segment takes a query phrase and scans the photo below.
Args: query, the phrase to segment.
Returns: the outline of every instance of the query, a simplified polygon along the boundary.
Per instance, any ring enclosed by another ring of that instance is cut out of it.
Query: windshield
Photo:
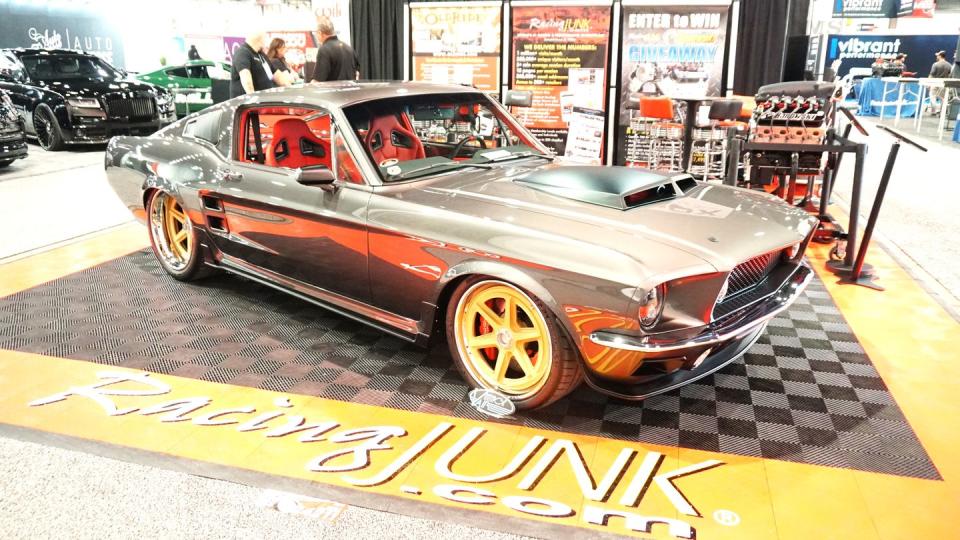
[[[344,112],[371,160],[377,167],[384,182],[395,182],[472,167],[487,168],[491,163],[533,156],[552,159],[547,150],[512,117],[482,93],[458,93],[406,96],[369,101],[345,108]]]
[[[66,54],[59,54],[55,55],[26,55],[22,57],[22,62],[31,78],[41,80],[88,79],[97,79],[110,80],[123,78],[121,73],[104,61],[96,57]]]

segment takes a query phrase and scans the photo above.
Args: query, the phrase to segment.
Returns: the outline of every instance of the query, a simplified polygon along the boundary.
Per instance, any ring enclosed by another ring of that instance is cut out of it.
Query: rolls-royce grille
[[[774,268],[779,258],[779,251],[775,251],[758,256],[736,266],[730,274],[727,281],[727,293],[722,300],[730,298],[740,293],[750,289],[760,284]]]
[[[107,97],[106,102],[108,117],[112,119],[119,119],[140,120],[147,121],[152,119],[155,114],[155,104],[153,98],[147,97],[124,98],[116,97]]]

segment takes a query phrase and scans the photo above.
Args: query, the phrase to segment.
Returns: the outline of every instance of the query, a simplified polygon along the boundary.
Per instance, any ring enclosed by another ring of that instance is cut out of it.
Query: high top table
[[[923,94],[926,88],[943,88],[944,92],[941,97],[942,101],[941,105],[940,118],[938,124],[938,139],[942,141],[944,132],[947,122],[947,116],[951,101],[960,100],[960,79],[952,78],[925,78],[920,80],[920,86],[921,90],[918,102],[918,110],[922,111]],[[920,131],[922,114],[918,113],[915,123],[916,133]]]
[[[701,105],[720,98],[707,96],[678,95],[676,96],[666,96],[675,101],[682,101],[686,103],[686,110],[684,120],[682,163],[681,162],[682,170],[686,171],[689,167],[692,153],[692,147],[693,133],[696,123],[697,114]]]
[[[885,109],[884,105],[895,105],[896,109],[894,125],[898,124],[903,112],[903,105],[909,103],[905,101],[905,94],[911,84],[918,84],[920,79],[911,77],[882,77],[883,89],[882,99],[880,103],[880,117],[883,121]],[[895,102],[887,102],[887,96],[892,93],[897,93],[897,98]],[[887,91],[888,85],[892,83],[896,85],[893,90]],[[919,106],[914,113],[919,115],[920,110]]]

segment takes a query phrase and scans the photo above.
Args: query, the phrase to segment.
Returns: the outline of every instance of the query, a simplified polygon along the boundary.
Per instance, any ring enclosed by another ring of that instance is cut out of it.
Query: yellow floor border
[[[0,351],[0,423],[11,427],[99,442],[194,462],[200,472],[204,465],[265,474],[283,481],[313,482],[346,489],[345,493],[379,495],[375,507],[404,513],[410,502],[433,503],[438,520],[464,514],[490,516],[489,527],[510,530],[519,518],[525,523],[565,525],[648,538],[879,538],[883,539],[953,537],[956,510],[960,507],[960,461],[955,450],[960,442],[960,367],[955,346],[960,343],[960,327],[885,254],[875,249],[870,255],[889,290],[885,293],[836,284],[832,275],[820,275],[945,480],[932,481],[570,434],[232,386],[11,351]],[[0,266],[0,295],[8,295],[144,247],[145,230],[133,225],[96,238]],[[819,272],[826,251],[816,246],[809,255]]]

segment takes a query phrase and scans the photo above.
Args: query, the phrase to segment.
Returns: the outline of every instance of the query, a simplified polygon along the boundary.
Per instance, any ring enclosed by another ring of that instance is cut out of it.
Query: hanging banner
[[[411,48],[413,71],[412,80],[445,84],[458,84],[469,85],[485,91],[498,92],[500,88],[501,20],[502,2],[497,2],[415,3],[410,3],[411,37]]]
[[[935,60],[934,55],[936,51],[943,50],[947,52],[947,58],[952,58],[957,44],[957,35],[828,35],[827,45],[822,67],[829,66],[836,60],[840,59],[841,63],[836,74],[841,77],[849,73],[851,67],[870,68],[878,58],[890,59],[900,54],[906,54],[905,71],[916,72],[920,76],[926,76]]]
[[[227,36],[222,37],[225,61],[232,62],[234,52],[245,43],[245,37]]]
[[[618,145],[617,162],[624,165],[627,134],[633,116],[626,108],[630,95],[644,88],[658,88],[662,94],[676,98],[685,97],[719,96],[721,91],[729,3],[704,1],[698,4],[633,4],[624,2],[621,23],[622,33],[621,54],[622,58],[619,85],[621,94],[617,136]]]
[[[97,55],[112,65],[121,69],[125,67],[122,40],[115,28],[95,12],[65,5],[61,8],[54,8],[42,5],[26,5],[8,2],[0,6],[0,48],[65,49],[87,52]]]
[[[527,4],[515,3],[512,7],[512,89],[533,91],[533,107],[514,111],[521,120],[541,141],[560,155],[564,154],[574,107],[604,111],[606,106],[605,88],[611,9],[609,5],[556,5],[539,2]]]
[[[896,18],[913,15],[914,0],[834,0],[833,9],[833,18]]]

